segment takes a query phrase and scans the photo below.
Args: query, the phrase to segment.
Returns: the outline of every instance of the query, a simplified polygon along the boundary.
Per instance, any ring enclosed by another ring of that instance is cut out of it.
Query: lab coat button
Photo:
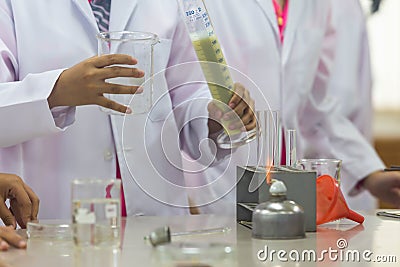
[[[113,153],[109,150],[105,150],[104,153],[104,158],[106,161],[110,161],[114,158]]]

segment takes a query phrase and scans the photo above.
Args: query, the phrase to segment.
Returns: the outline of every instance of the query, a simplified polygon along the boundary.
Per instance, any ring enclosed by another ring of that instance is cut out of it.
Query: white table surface
[[[203,215],[176,217],[132,217],[122,221],[123,241],[122,250],[100,249],[89,249],[79,250],[75,249],[72,241],[57,241],[33,239],[28,240],[28,246],[26,250],[11,249],[7,252],[0,252],[0,261],[7,266],[33,267],[38,266],[80,266],[85,267],[96,266],[177,266],[181,267],[198,266],[330,266],[400,266],[400,220],[379,217],[372,213],[364,214],[366,219],[363,225],[358,225],[346,220],[327,224],[319,227],[317,233],[307,233],[306,239],[290,240],[256,240],[251,238],[251,231],[243,226],[236,224],[234,218],[219,217],[214,215]],[[161,253],[142,238],[155,229],[168,224],[173,232],[220,227],[229,227],[233,230],[226,233],[178,237],[171,237],[174,244],[181,242],[191,242],[197,244],[203,244],[211,242],[229,244],[233,247],[234,253],[227,256],[225,260],[211,263],[212,255],[205,255],[199,261],[204,265],[181,265],[163,260]],[[341,238],[347,241],[347,247],[342,250],[343,259],[334,260],[335,254],[340,256],[341,252],[331,252],[332,261],[328,252],[324,255],[324,262],[318,260],[322,250],[338,250],[337,240]],[[315,251],[317,259],[294,261],[288,256],[302,255],[306,251]],[[265,254],[258,252],[267,248],[270,256],[272,250],[280,251],[281,259],[278,258],[277,252],[273,254],[274,258],[269,258],[264,261],[259,260],[257,254],[265,258]],[[382,259],[389,259],[398,261],[395,263],[377,263],[378,256]],[[372,254],[365,254],[373,261],[367,262],[362,259],[363,252],[369,250]],[[362,257],[359,262],[353,262],[357,253]],[[350,261],[346,260],[346,255],[350,257]]]

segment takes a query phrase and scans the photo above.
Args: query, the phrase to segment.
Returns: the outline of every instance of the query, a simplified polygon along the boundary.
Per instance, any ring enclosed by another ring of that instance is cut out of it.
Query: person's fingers
[[[229,127],[227,127],[231,130],[235,130],[240,129],[241,131],[245,131],[246,129],[246,127],[251,121],[252,120],[250,115],[249,114],[245,114],[241,119],[234,118],[234,119],[229,120]]]
[[[385,202],[389,203],[397,208],[398,207],[400,207],[400,193],[398,192],[385,192],[385,194],[384,195],[376,196],[380,199]]]
[[[89,63],[98,68],[102,68],[113,65],[118,64],[134,65],[137,64],[137,60],[128,55],[122,54],[108,54],[106,55],[96,56],[89,59]]]
[[[226,120],[231,120],[235,119],[240,120],[240,118],[244,116],[248,107],[248,105],[244,103],[246,102],[241,101],[236,107],[235,109],[225,113],[223,116],[223,119]]]
[[[0,227],[0,239],[1,237],[0,245],[0,249],[4,248],[8,249],[9,245],[9,244],[17,248],[26,248],[27,243],[26,242],[21,236],[17,234],[15,230],[10,227]]]
[[[105,97],[98,97],[96,103],[97,105],[116,111],[122,113],[131,114],[132,112],[132,110],[128,107],[120,104]]]
[[[373,190],[376,188],[382,188],[379,190],[382,197],[388,197],[389,199],[388,203],[389,202],[399,207],[400,203],[400,172],[395,171],[397,172],[383,172],[382,176],[378,173],[378,177],[374,177],[371,179],[369,179],[373,181],[372,185],[376,187],[369,190]],[[390,192],[388,195],[388,191]]]
[[[254,113],[254,100],[252,99],[251,98],[249,102],[249,106],[246,110],[246,113],[242,120],[246,120],[245,127],[246,128],[241,130],[243,131],[247,130],[248,131],[253,130],[256,126],[256,117]]]
[[[27,222],[31,220],[32,203],[26,191],[24,186],[24,182],[21,180],[15,183],[14,183],[10,190],[9,196],[11,209],[14,214],[15,218],[17,222],[22,228],[26,228]]]
[[[222,116],[222,112],[221,109],[218,108],[214,101],[213,101],[209,103],[207,109],[208,107],[209,116],[213,119],[219,120]]]
[[[237,99],[235,99],[236,102],[234,106],[232,106],[230,102],[229,106],[234,109],[233,110],[229,112],[228,112],[224,115],[224,119],[230,119],[237,115],[237,116],[241,117],[243,116],[245,111],[251,104],[251,100],[249,92],[243,88],[243,91],[241,91],[241,97]]]
[[[230,108],[234,109],[239,103],[240,102],[241,102],[244,95],[245,90],[244,86],[239,83],[235,83],[234,93],[228,104]]]
[[[26,228],[26,225],[29,220],[30,222],[32,208],[32,204],[28,195],[24,187],[24,183],[22,180],[19,182],[14,183],[11,189],[9,194],[10,204],[11,209],[17,222],[21,227],[22,228]]]
[[[387,172],[388,175],[390,175],[390,184],[388,181],[387,186],[388,190],[382,190],[381,195],[382,193],[383,197],[388,197],[387,201],[397,207],[400,207],[400,177],[399,172]],[[390,193],[388,194],[384,191],[389,191]]]
[[[249,123],[244,127],[246,128],[241,130],[243,131],[248,131],[252,130],[256,128],[256,120],[254,119],[249,122],[251,123]]]
[[[10,209],[14,216],[19,226],[24,229],[26,228],[27,224],[31,219],[31,206],[27,207],[28,206],[23,207],[22,208],[16,199],[10,199]]]
[[[104,83],[103,85],[99,86],[98,92],[102,94],[104,93],[113,94],[131,94],[142,93],[143,91],[143,87],[137,86],[129,86],[116,84],[110,83]]]
[[[238,129],[242,131],[248,131],[254,129],[256,126],[256,119],[253,110],[253,109],[249,107],[253,105],[250,102],[250,106],[247,106],[243,113],[242,117],[239,120],[238,116],[240,115],[235,115],[235,117],[232,117],[232,113],[229,113],[230,117],[229,117],[232,121],[229,126],[229,129],[233,130]]]
[[[396,206],[400,207],[400,185],[398,180],[400,179],[400,172],[384,172],[378,171],[369,175],[363,180],[363,184],[366,189],[373,195],[379,199],[385,202],[390,203]]]
[[[3,200],[0,200],[0,217],[5,225],[9,225],[13,227],[14,228],[16,228],[16,221],[13,215],[10,211],[8,207],[6,205]]]
[[[388,202],[392,204],[396,207],[399,208],[400,206],[400,189],[398,188],[392,188],[390,194],[387,195],[388,197],[387,203]]]
[[[396,188],[400,189],[400,175],[397,175],[395,178],[394,183],[393,181],[393,186]]]
[[[9,248],[9,244],[4,240],[0,237],[0,251],[7,251]]]
[[[131,68],[119,66],[111,66],[113,67],[101,68],[99,72],[100,78],[105,79],[120,77],[127,77],[140,78],[144,77],[145,73],[141,70],[137,68]]]
[[[37,216],[39,211],[39,205],[40,201],[39,198],[30,187],[26,184],[24,184],[24,186],[29,198],[30,198],[32,206],[31,211],[31,216],[30,220],[37,220]]]
[[[245,111],[248,107],[248,105],[244,100],[243,98],[243,100],[239,102],[237,106],[234,108],[234,112],[240,117],[242,117],[244,115]]]
[[[255,102],[251,97],[249,101],[248,99],[249,108],[249,112],[251,112],[255,119],[255,115],[254,111],[255,107]],[[249,96],[250,98],[250,95]]]
[[[244,114],[241,118],[242,125],[246,126],[247,125],[253,120],[253,117],[251,113],[246,110],[246,112]]]

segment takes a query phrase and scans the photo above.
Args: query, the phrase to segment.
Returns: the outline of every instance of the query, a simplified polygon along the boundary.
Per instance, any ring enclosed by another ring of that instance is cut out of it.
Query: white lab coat
[[[372,80],[370,55],[367,28],[364,14],[359,0],[336,0],[332,2],[332,24],[336,31],[335,58],[328,89],[331,95],[340,99],[337,103],[345,116],[349,118],[360,131],[368,140],[372,141],[372,118],[373,114],[372,99]]]
[[[256,110],[268,109],[266,99],[273,110],[281,110],[283,128],[297,130],[297,158],[338,158],[343,160],[342,188],[352,208],[369,209],[372,205],[361,201],[365,205],[353,207],[347,193],[359,180],[374,171],[385,167],[372,147],[348,118],[353,109],[357,110],[360,103],[354,99],[358,93],[358,71],[350,68],[353,74],[342,78],[337,72],[333,77],[343,79],[342,81],[331,81],[337,42],[346,45],[345,40],[338,40],[333,17],[341,12],[332,12],[332,8],[338,8],[338,5],[331,6],[331,1],[310,0],[298,1],[290,1],[288,19],[283,46],[280,41],[276,17],[271,0],[252,0],[243,2],[238,0],[206,0],[206,4],[219,41],[222,45],[228,65],[248,75],[249,79],[233,75],[234,80],[242,82],[250,91],[252,96],[256,101]],[[243,148],[251,154],[244,153],[239,150],[233,154],[231,162],[208,169],[189,179],[199,184],[199,179],[225,181],[227,193],[236,173],[236,165],[242,165],[252,158],[249,162],[254,162],[255,149]],[[236,207],[231,204],[235,198],[234,190],[223,199],[203,209],[207,212],[214,211],[233,213]],[[352,97],[347,100],[359,104],[349,107],[349,110],[341,110],[338,104],[345,97],[342,92],[349,89]],[[209,187],[202,193],[190,197],[206,205],[203,197],[208,189],[213,195],[215,190]],[[357,44],[348,52],[360,54],[357,60],[361,60],[360,44],[364,41],[357,38]],[[328,89],[340,83],[349,86],[340,90],[342,96],[331,93],[334,89]],[[341,55],[350,59],[353,55]],[[354,68],[360,67],[356,61]],[[363,26],[358,24],[350,28]],[[254,87],[253,82],[259,87]]]
[[[364,14],[359,0],[334,0],[332,3],[332,24],[336,31],[335,56],[334,63],[331,74],[331,78],[328,87],[329,94],[337,98],[338,109],[353,123],[364,137],[371,143],[373,142],[372,123],[373,114],[372,95],[372,80],[369,45],[366,22]],[[353,197],[347,197],[348,204],[354,209],[361,210],[368,210],[377,208],[377,202],[375,198],[367,192],[363,192]],[[347,192],[352,184],[347,181],[353,176],[345,169],[342,173],[343,181],[343,189]]]
[[[153,215],[174,214],[186,214],[188,202],[186,191],[176,185],[184,185],[183,175],[179,168],[181,162],[178,141],[178,131],[174,116],[168,116],[173,108],[192,96],[209,96],[208,90],[196,91],[187,88],[183,91],[178,89],[168,94],[167,84],[176,85],[192,76],[188,68],[178,68],[156,76],[154,83],[156,105],[150,114],[132,115],[124,120],[124,116],[109,116],[96,106],[92,106],[49,109],[47,99],[61,71],[97,54],[97,41],[95,37],[98,27],[87,0],[27,1],[3,0],[0,4],[0,128],[0,165],[0,172],[14,173],[23,177],[41,199],[39,218],[70,218],[70,183],[71,179],[88,177],[107,178],[116,177],[116,154],[119,160],[124,188],[128,215],[139,214]],[[180,19],[176,2],[172,0],[113,0],[111,5],[110,30],[130,30],[154,32],[160,37],[161,43],[155,46],[154,67],[156,73],[176,64],[196,59],[186,31]],[[205,119],[194,126],[205,131],[191,132],[191,138],[184,138],[188,134],[182,134],[187,147],[198,147],[187,143],[191,140],[199,140],[208,135]],[[176,115],[181,122],[193,114],[205,114],[206,106],[192,107]],[[170,142],[166,149],[161,143],[162,139]]]

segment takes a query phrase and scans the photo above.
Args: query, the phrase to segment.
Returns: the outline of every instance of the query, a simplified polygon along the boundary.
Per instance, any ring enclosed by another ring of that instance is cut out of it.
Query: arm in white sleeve
[[[327,31],[325,36],[318,67],[311,93],[308,96],[306,107],[302,116],[305,119],[301,122],[304,136],[309,139],[309,144],[316,143],[315,136],[324,137],[326,142],[324,146],[315,149],[328,151],[320,151],[320,155],[341,159],[343,163],[343,167],[350,176],[344,179],[352,179],[352,188],[359,181],[374,172],[383,169],[384,165],[374,149],[355,126],[338,108],[338,106],[327,91],[327,86],[331,78],[330,73],[333,61],[335,42],[335,30],[330,27]]]
[[[0,120],[1,130],[0,147],[10,146],[44,135],[61,131],[74,121],[74,108],[65,108],[61,110],[51,112],[48,104],[47,99],[51,92],[56,81],[63,70],[56,70],[35,74],[29,74],[20,81],[17,48],[17,42],[14,33],[14,28],[12,14],[5,0],[0,5],[0,111]]]
[[[352,116],[352,120],[360,130],[364,137],[371,143],[373,139],[372,122],[373,114],[372,91],[373,82],[372,81],[371,64],[369,43],[368,36],[364,14],[362,12],[361,7],[359,7],[359,11],[362,17],[362,23],[361,42],[360,46],[358,71],[359,83],[358,87],[359,89],[359,107],[356,112]],[[358,6],[361,4],[357,1]]]
[[[52,90],[53,86],[61,71],[51,71],[45,73],[29,75],[19,82],[2,82],[0,85],[0,124],[2,129],[0,141],[0,147],[11,146],[41,136],[62,131],[69,125],[74,122],[75,107],[58,108],[51,111],[48,105],[47,99]]]
[[[371,86],[372,88],[369,48],[365,18],[362,9],[358,0],[336,0],[332,2],[332,24],[335,29],[336,34],[335,55],[331,76],[328,86],[329,94],[333,97],[338,98],[338,107],[343,114],[354,124],[367,140],[372,141],[372,115],[373,115]]]

